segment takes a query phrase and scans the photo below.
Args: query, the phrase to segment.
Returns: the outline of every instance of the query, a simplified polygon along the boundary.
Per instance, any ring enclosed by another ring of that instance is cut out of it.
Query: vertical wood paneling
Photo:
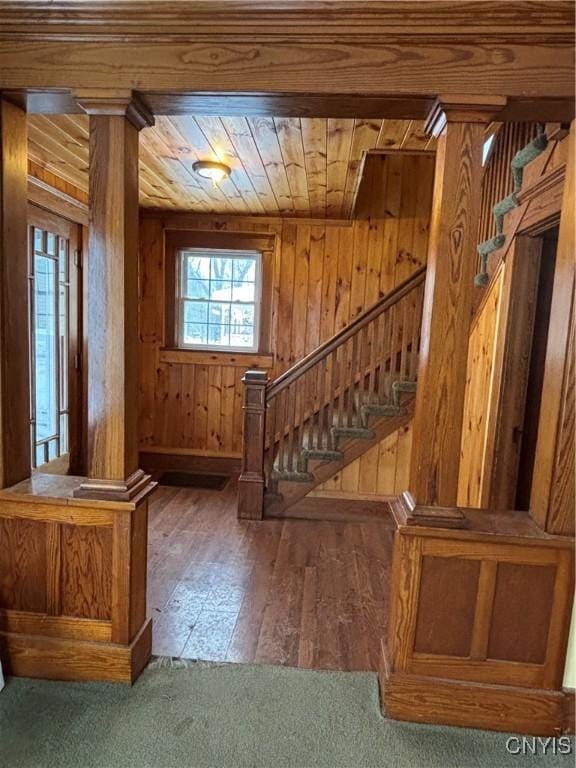
[[[502,286],[504,277],[504,269],[502,268],[492,283],[482,308],[471,330],[468,354],[465,397],[458,486],[458,504],[464,506],[481,507],[489,410],[494,370],[494,363]]]
[[[513,191],[513,181],[510,163],[516,153],[532,140],[536,136],[537,128],[537,123],[506,123],[501,125],[494,139],[484,170],[480,218],[478,234],[478,242],[482,242],[496,235],[494,219],[492,211],[494,205]],[[499,259],[499,252],[492,257],[490,264],[493,271]]]
[[[409,225],[402,221],[401,200],[402,163],[413,173],[414,157],[391,158],[394,169],[387,185],[391,193],[390,215],[383,219],[343,222],[338,221],[195,216],[183,218],[142,217],[140,235],[140,289],[142,295],[140,325],[141,356],[140,371],[141,449],[235,456],[241,452],[243,368],[228,365],[224,356],[222,366],[160,362],[160,350],[164,345],[164,274],[163,227],[186,228],[196,231],[220,231],[276,235],[273,270],[272,345],[273,365],[268,374],[274,378],[339,330],[412,271],[425,264],[433,166],[426,157],[418,181],[418,189],[410,188],[418,201],[411,204]],[[403,446],[401,464],[387,478],[381,462],[392,460],[396,465],[396,450],[378,450],[347,471],[346,490],[351,485],[365,493],[393,493],[408,461],[409,433],[403,431],[393,444]],[[293,130],[289,123],[282,130]]]

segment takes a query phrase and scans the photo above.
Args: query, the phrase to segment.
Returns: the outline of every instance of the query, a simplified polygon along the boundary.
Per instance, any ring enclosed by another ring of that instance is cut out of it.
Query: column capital
[[[491,123],[495,117],[506,105],[507,101],[506,97],[498,96],[450,95],[438,95],[428,115],[425,126],[425,132],[437,138],[442,133],[447,123]]]
[[[139,130],[145,127],[154,125],[154,117],[152,113],[139,97],[130,90],[124,89],[78,89],[73,92],[74,100],[83,111],[89,115],[112,116],[125,116],[130,123]]]

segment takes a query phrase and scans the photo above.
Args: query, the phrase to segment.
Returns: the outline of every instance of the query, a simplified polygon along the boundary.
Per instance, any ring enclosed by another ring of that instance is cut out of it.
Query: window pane
[[[186,276],[187,280],[195,279],[198,280],[208,280],[210,277],[210,258],[193,256],[187,256],[187,271]]]
[[[59,378],[60,388],[60,410],[65,410],[68,406],[68,351],[69,347],[68,340],[68,286],[64,285],[60,285],[59,294],[59,342],[60,364]]]
[[[59,275],[59,280],[62,282],[68,282],[68,242],[65,238],[59,237],[58,240]]]
[[[199,301],[185,301],[184,310],[184,323],[206,323],[208,319],[208,309],[209,305],[207,302]]]
[[[209,294],[209,281],[192,279],[188,279],[186,286],[186,298],[203,299],[208,298]]]
[[[34,230],[34,247],[35,251],[43,251],[43,230],[36,228]]]
[[[207,344],[207,327],[205,323],[184,323],[183,343],[186,344],[198,345],[201,344]]]
[[[242,302],[254,302],[255,298],[255,283],[234,283],[232,300]]]
[[[57,440],[53,440],[48,443],[48,461],[52,461],[58,457],[58,447]]]
[[[231,314],[231,324],[236,325],[254,325],[254,305],[231,305],[232,309]]]
[[[254,347],[254,330],[253,326],[237,326],[232,328],[230,346],[241,347]]]
[[[60,417],[60,453],[62,454],[68,452],[68,415],[63,413]]]
[[[208,325],[208,345],[230,346],[230,325]]]
[[[233,274],[233,265],[234,261],[233,259],[219,258],[211,258],[211,276],[212,280],[232,280]]]
[[[256,278],[256,261],[253,257],[249,259],[234,259],[234,282],[243,282],[241,281],[255,282]]]
[[[56,255],[56,237],[53,233],[49,232],[47,234],[47,253],[54,256]]]
[[[42,256],[35,256],[35,300],[34,333],[35,379],[36,439],[41,440],[57,433],[58,393],[57,349],[56,286],[55,261]]]
[[[230,324],[230,304],[217,302],[211,302],[209,306],[209,316],[208,320],[210,323],[223,324]]]
[[[231,297],[232,284],[230,281],[212,280],[210,284],[210,299],[218,301],[230,301]]]
[[[37,467],[43,465],[45,462],[45,448],[44,444],[40,444],[42,445],[36,447],[35,456],[35,466]]]

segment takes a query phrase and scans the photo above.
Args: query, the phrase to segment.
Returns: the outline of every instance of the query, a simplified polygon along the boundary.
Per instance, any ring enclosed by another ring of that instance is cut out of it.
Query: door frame
[[[493,388],[487,415],[485,461],[482,481],[480,506],[496,510],[514,509],[521,444],[521,437],[517,430],[522,427],[525,408],[542,247],[542,235],[560,224],[566,165],[561,164],[543,174],[521,193],[520,205],[536,199],[539,203],[535,210],[525,209],[520,219],[512,223],[513,228],[503,260],[504,279],[495,352]],[[524,328],[523,333],[518,334],[518,328]]]

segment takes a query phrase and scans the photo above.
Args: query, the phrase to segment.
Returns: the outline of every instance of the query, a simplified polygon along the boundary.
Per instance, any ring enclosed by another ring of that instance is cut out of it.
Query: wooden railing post
[[[242,467],[238,485],[238,517],[242,519],[262,519],[265,481],[264,469],[266,391],[268,377],[266,371],[248,370],[242,379],[244,386],[243,452]]]

